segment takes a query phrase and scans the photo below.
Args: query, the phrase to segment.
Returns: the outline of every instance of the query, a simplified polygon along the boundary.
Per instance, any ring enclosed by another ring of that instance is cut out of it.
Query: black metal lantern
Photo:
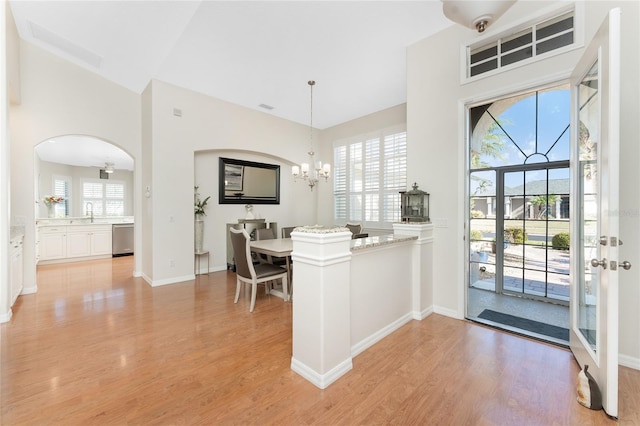
[[[401,218],[402,222],[430,222],[429,213],[429,194],[424,191],[418,189],[417,183],[413,183],[413,189],[409,191],[400,191],[401,197]]]

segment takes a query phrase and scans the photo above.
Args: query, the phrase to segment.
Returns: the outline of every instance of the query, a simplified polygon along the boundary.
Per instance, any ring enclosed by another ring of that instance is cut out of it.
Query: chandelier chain
[[[313,146],[313,87],[315,84],[315,80],[311,80],[307,82],[310,87],[310,128],[309,126],[310,134],[310,148],[309,155],[314,155]]]

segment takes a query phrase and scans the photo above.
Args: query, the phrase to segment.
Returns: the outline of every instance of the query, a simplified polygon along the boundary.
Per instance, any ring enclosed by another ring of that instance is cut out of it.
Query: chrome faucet
[[[90,214],[90,223],[93,223],[94,221],[93,206],[92,202],[87,202],[86,205],[86,213],[84,214]],[[90,211],[89,209],[90,206]]]

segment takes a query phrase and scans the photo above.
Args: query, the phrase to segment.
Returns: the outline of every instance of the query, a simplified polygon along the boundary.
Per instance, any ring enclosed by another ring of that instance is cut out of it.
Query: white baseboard
[[[353,368],[352,359],[349,358],[339,364],[328,372],[324,374],[317,373],[317,372],[305,364],[292,357],[291,362],[291,369],[319,388],[324,389],[343,375],[345,374]]]
[[[633,357],[627,355],[619,354],[619,365],[638,370],[640,370],[640,358]]]
[[[12,316],[12,311],[10,307],[9,309],[6,313],[0,314],[0,323],[2,323],[9,322]]]
[[[354,357],[361,353],[385,337],[389,335],[413,319],[412,313],[408,313],[400,318],[357,343],[351,347],[351,356]]]
[[[149,280],[147,276],[145,279],[150,286],[155,287],[179,283],[195,279],[195,274],[191,274],[180,277],[175,277],[167,279],[161,280]]]
[[[457,319],[463,319],[458,316],[458,312],[455,310],[447,308],[437,306],[433,306],[433,311],[434,313],[450,317]]]
[[[413,311],[412,318],[420,321],[424,319],[433,313],[434,313],[434,309],[432,305],[427,308],[419,312],[415,311]]]
[[[35,286],[29,287],[23,287],[22,292],[21,290],[20,295],[34,294],[37,293],[38,288],[36,284]]]

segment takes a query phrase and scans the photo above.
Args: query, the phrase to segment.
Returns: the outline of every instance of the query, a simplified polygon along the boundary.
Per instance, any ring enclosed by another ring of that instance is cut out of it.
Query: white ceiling
[[[10,5],[21,38],[69,60],[135,92],[141,93],[152,77],[208,95],[304,124],[309,124],[309,80],[315,80],[313,126],[322,129],[406,102],[406,47],[453,24],[443,16],[441,1],[87,1],[27,1],[11,0]],[[274,106],[271,111],[260,108],[260,104]]]
[[[68,135],[59,137],[43,142],[36,147],[36,153],[41,160],[49,162],[65,164],[74,166],[104,168],[106,162],[113,163],[115,169],[133,171],[134,167],[134,163],[133,158],[124,151],[117,147],[104,141],[91,137],[76,135]]]

